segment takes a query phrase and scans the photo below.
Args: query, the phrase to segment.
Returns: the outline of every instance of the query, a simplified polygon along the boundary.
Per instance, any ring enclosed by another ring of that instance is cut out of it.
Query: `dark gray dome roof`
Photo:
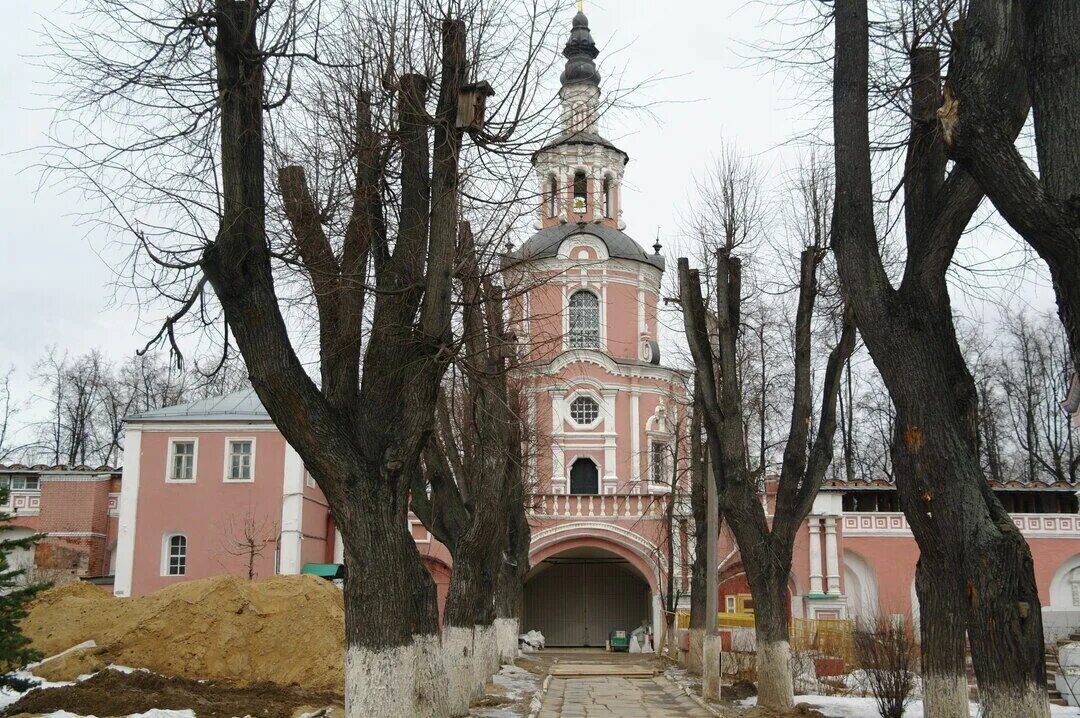
[[[565,86],[570,84],[583,83],[599,86],[601,76],[594,62],[599,53],[589,29],[587,17],[581,11],[573,18],[571,35],[563,51],[563,55],[568,59],[560,78],[561,84]]]
[[[664,257],[658,254],[648,254],[637,242],[621,231],[605,225],[593,223],[577,224],[566,223],[546,228],[539,231],[531,237],[518,249],[508,254],[512,259],[527,260],[556,257],[561,243],[570,236],[581,234],[593,236],[603,241],[611,258],[627,259],[647,263],[663,271],[665,266]]]

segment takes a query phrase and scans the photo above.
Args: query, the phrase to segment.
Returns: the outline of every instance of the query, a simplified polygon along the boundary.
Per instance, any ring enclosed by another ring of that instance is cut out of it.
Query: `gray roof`
[[[547,150],[564,145],[599,145],[610,149],[623,155],[623,162],[625,166],[629,161],[629,155],[624,151],[597,133],[581,130],[583,131],[566,131],[534,152],[532,156],[534,161],[539,154]]]
[[[637,242],[621,231],[603,224],[591,223],[567,223],[546,228],[539,231],[531,237],[518,249],[508,254],[512,259],[527,260],[556,257],[562,241],[571,236],[581,234],[594,236],[604,242],[611,258],[629,259],[650,264],[663,271],[665,266],[664,257],[658,254],[648,254]]]
[[[230,394],[198,400],[194,402],[156,409],[128,416],[124,420],[128,422],[180,420],[184,421],[269,421],[270,417],[262,405],[253,388],[247,388]]]

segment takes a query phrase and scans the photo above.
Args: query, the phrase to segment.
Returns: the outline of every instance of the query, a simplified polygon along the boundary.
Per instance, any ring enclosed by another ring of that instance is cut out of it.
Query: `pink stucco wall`
[[[247,575],[247,556],[236,545],[236,537],[249,517],[270,542],[256,560],[255,572],[261,578],[275,573],[275,543],[282,512],[285,442],[278,431],[258,431],[237,427],[214,431],[189,432],[173,431],[144,431],[141,444],[140,474],[132,587],[132,595],[143,595],[178,581],[224,574]],[[246,483],[224,482],[226,437],[256,437],[254,481]],[[166,483],[166,466],[171,438],[198,438],[196,480],[192,483]],[[183,532],[189,541],[186,576],[162,576],[162,544],[164,535]]]

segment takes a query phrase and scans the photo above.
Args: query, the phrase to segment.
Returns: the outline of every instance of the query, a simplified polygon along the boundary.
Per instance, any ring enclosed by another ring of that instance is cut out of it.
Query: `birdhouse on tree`
[[[470,131],[477,131],[483,129],[485,121],[486,103],[487,98],[495,94],[493,89],[487,81],[474,82],[462,86],[459,91],[457,120],[456,127]]]

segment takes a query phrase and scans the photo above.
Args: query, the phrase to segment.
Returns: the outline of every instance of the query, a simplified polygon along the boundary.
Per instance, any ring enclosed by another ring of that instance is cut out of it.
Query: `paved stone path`
[[[711,714],[687,697],[680,688],[661,676],[650,678],[633,678],[609,676],[582,678],[552,678],[537,718],[711,718]]]

